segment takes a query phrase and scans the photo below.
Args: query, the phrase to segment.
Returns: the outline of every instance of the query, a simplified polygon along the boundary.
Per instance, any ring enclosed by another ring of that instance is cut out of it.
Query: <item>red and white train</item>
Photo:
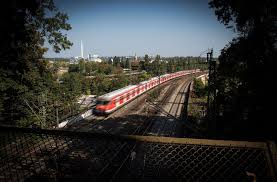
[[[135,85],[130,85],[120,89],[111,92],[98,97],[96,102],[96,106],[94,110],[95,115],[96,114],[109,114],[113,112],[124,105],[140,95],[149,90],[157,86],[158,85],[168,81],[175,78],[186,75],[196,73],[201,71],[197,69],[195,70],[189,70],[181,71],[169,74],[161,75],[160,78],[160,84],[159,81],[159,77],[154,77],[147,81],[140,82],[139,84]]]

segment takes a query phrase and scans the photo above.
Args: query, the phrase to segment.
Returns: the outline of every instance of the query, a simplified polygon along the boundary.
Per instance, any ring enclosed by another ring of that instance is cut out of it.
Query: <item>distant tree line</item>
[[[208,66],[208,65],[205,58],[197,57],[162,57],[161,59],[160,55],[157,55],[154,60],[150,60],[149,56],[146,54],[143,61],[140,61],[140,70],[144,70],[153,75],[156,76],[160,74],[171,73],[183,70],[196,69],[207,70]]]
[[[59,67],[69,67],[69,72],[73,72],[80,73],[86,76],[91,76],[99,74],[104,74],[106,75],[123,73],[123,69],[127,69],[135,71],[145,71],[151,75],[156,76],[160,74],[171,73],[183,70],[196,69],[207,70],[208,66],[206,62],[206,58],[192,57],[167,57],[161,58],[158,54],[152,61],[147,54],[146,54],[143,60],[137,61],[132,60],[128,58],[118,57],[114,56],[113,61],[111,59],[100,63],[91,61],[87,61],[82,59],[76,64],[69,64],[66,62],[61,61],[53,63],[55,68]]]

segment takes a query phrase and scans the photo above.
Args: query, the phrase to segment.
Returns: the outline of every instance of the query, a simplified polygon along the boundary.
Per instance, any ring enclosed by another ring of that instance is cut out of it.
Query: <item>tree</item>
[[[41,59],[46,50],[43,46],[46,39],[57,53],[63,49],[68,49],[72,44],[60,30],[70,30],[71,26],[66,22],[68,18],[66,14],[59,12],[54,5],[53,0],[47,0],[41,1],[31,0],[27,2],[18,0],[12,0],[5,3],[5,10],[1,12],[1,20],[0,63],[0,95],[1,99],[0,106],[1,111],[0,118],[10,122],[7,124],[25,123],[25,120],[29,124],[38,120],[42,120],[41,116],[30,108],[41,105],[41,101],[40,97],[51,98],[53,88],[55,85],[51,72],[47,69],[46,62]],[[52,102],[48,100],[49,105]]]
[[[79,68],[79,73],[80,73],[84,75],[85,75],[86,71],[86,65],[85,67],[86,63],[84,59],[80,59],[78,64]]]
[[[113,66],[116,66],[114,67],[119,66],[120,66],[120,58],[116,56],[115,56],[113,60]]]
[[[148,55],[146,54],[144,58],[144,62],[145,60],[144,65],[145,69],[148,73],[150,70],[150,59]]]
[[[206,95],[207,93],[207,89],[203,82],[202,83],[201,79],[196,79],[195,77],[193,84],[194,82],[193,88],[194,86],[194,92],[197,97],[202,97]]]
[[[159,75],[160,73],[160,55],[157,55],[155,58],[155,59],[152,64],[152,70],[155,75]]]
[[[141,60],[139,62],[139,70],[141,71],[145,70],[145,61]]]
[[[109,58],[108,63],[108,64],[112,65],[113,63],[112,58]]]
[[[244,137],[269,138],[273,138],[276,127],[271,118],[274,117],[274,111],[271,105],[271,100],[275,95],[273,87],[274,79],[274,63],[277,59],[276,42],[277,38],[276,36],[277,28],[276,24],[277,12],[277,5],[276,1],[264,0],[266,1],[242,1],[236,0],[232,1],[214,0],[210,2],[210,6],[215,9],[215,13],[219,21],[225,24],[227,28],[231,28],[238,33],[239,37],[236,38],[223,49],[219,58],[219,65],[217,71],[216,88],[218,92],[216,100],[217,109],[215,115],[222,115],[221,120],[222,125],[220,130],[226,130],[227,126],[230,130],[228,134]]]
[[[76,99],[80,94],[81,96],[82,90],[82,85],[81,83],[83,79],[83,76],[81,74],[77,73],[66,73],[62,76],[61,80],[62,82],[61,86],[61,90],[65,93],[64,98],[69,101],[76,100]]]
[[[96,74],[95,78],[92,83],[91,90],[92,93],[96,95],[101,95],[105,93],[110,92],[112,88],[112,83],[111,79],[106,77],[102,74]]]
[[[127,58],[125,64],[125,68],[130,69],[131,68],[131,64],[129,58]]]

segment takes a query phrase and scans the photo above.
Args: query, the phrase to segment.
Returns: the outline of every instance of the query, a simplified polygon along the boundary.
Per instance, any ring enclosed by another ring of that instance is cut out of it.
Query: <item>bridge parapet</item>
[[[103,181],[130,181],[134,180],[141,181],[190,181],[194,180],[201,181],[245,181],[249,179],[259,181],[276,181],[276,147],[274,143],[270,142],[253,142],[179,138],[139,136],[125,136],[66,131],[29,129],[5,127],[1,127],[0,142],[0,181],[45,180],[54,181],[65,180],[78,180],[84,181],[88,180]]]

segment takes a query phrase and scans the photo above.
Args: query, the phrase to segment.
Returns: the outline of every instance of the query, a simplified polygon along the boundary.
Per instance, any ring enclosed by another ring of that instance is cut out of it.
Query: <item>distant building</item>
[[[139,60],[138,59],[136,53],[135,54],[135,61]]]
[[[98,62],[102,62],[102,59],[99,58],[99,55],[93,55],[89,54],[88,57],[88,61]]]
[[[78,64],[78,62],[81,58],[82,60],[82,57],[78,56],[74,57],[71,57],[69,60],[69,64]]]
[[[76,59],[73,57],[72,56],[69,60],[69,64],[76,64]]]

